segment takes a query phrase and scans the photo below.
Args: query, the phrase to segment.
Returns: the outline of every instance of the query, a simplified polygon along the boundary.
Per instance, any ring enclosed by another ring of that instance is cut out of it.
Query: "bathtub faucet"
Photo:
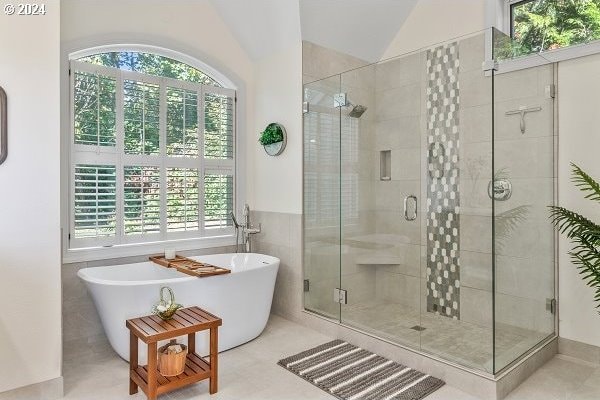
[[[250,209],[248,204],[245,204],[243,216],[244,216],[244,224],[239,224],[233,212],[230,213],[230,215],[236,230],[236,252],[243,252],[249,253],[253,251],[252,250],[251,235],[253,235],[261,232],[262,227],[260,222],[258,228],[253,227],[250,220]],[[240,231],[241,233],[241,244],[240,241]],[[243,246],[241,251],[240,250],[240,246]]]

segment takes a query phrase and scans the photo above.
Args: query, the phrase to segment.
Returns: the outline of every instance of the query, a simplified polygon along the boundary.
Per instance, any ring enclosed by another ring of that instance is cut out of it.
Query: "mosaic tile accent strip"
[[[460,202],[459,179],[459,83],[458,79],[459,67],[458,42],[452,42],[427,51],[427,138],[428,142],[427,165],[427,268],[426,272],[427,292],[427,311],[435,313],[455,319],[460,319],[460,284],[459,235],[460,225],[459,212]]]

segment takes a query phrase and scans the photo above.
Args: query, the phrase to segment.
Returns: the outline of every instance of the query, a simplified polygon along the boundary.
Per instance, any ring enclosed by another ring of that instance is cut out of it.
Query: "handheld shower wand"
[[[233,211],[231,211],[230,214],[230,216],[233,222],[235,228],[236,236],[236,247],[235,251],[238,252],[239,252],[240,244],[239,235],[240,237],[240,225],[237,221],[237,220]]]
[[[232,210],[230,213],[230,216],[236,229],[239,229],[240,227],[239,223],[238,223],[234,213]]]

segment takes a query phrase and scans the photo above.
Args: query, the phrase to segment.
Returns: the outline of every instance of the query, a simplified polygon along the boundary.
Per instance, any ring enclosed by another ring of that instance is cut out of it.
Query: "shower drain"
[[[425,330],[426,328],[423,327],[419,325],[416,325],[410,328],[410,329],[420,332]]]

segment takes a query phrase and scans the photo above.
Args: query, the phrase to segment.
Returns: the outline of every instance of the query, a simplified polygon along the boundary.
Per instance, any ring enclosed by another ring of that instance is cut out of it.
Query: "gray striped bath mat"
[[[407,367],[340,340],[335,340],[281,360],[277,364],[340,399],[349,400],[419,400],[427,396],[444,385],[443,381]]]

